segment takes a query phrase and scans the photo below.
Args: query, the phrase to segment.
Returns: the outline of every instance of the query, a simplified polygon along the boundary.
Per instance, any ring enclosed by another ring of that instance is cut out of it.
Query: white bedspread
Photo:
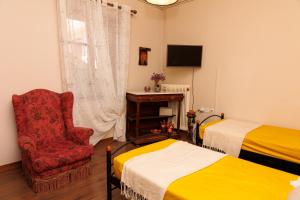
[[[299,200],[300,198],[300,176],[297,180],[293,181],[291,181],[291,184],[295,189],[289,193],[288,198],[288,200]]]
[[[223,120],[223,121],[214,125],[207,127],[205,130],[204,136],[203,143],[204,146],[212,149],[216,149],[220,151],[222,151],[230,155],[237,157],[239,156],[242,144],[246,134],[255,129],[261,126],[261,124],[249,122],[226,119],[228,120]]]
[[[294,187],[297,188],[295,187],[300,187],[300,176],[297,180],[293,181],[292,180],[290,184]]]
[[[125,162],[122,172],[121,182],[122,188],[122,194],[126,196],[127,199],[141,200],[145,199],[150,200],[162,200],[167,189],[170,184],[180,178],[193,173],[214,163],[224,157],[225,155],[190,144],[186,142],[178,141],[163,149],[135,157]]]

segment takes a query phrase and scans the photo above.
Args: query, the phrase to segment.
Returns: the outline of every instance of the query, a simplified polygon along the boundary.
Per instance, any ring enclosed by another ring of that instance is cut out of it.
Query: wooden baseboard
[[[0,167],[0,173],[14,169],[21,168],[21,161],[17,161],[17,162],[12,163],[1,166]]]

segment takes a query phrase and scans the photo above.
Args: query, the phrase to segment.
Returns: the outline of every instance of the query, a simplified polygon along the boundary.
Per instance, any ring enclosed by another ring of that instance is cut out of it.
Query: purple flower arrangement
[[[159,81],[165,81],[166,79],[166,77],[164,73],[156,73],[154,72],[151,76],[151,78],[150,79],[156,83],[157,85]]]

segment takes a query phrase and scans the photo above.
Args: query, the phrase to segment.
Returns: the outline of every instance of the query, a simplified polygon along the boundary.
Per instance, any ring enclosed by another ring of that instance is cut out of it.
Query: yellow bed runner
[[[242,149],[245,150],[264,155],[300,164],[300,130],[297,130],[264,125],[256,129],[255,129],[247,134],[243,142]],[[203,139],[205,128],[220,122],[222,120],[216,120],[203,125],[200,128],[200,137]]]
[[[242,200],[286,200],[288,193],[294,188],[290,185],[290,181],[298,179],[298,176],[263,166],[229,156],[227,156],[214,164],[197,172],[179,179],[174,182],[169,186],[165,195],[164,200],[198,200],[202,199],[207,200]],[[114,159],[114,167],[115,175],[120,179],[124,163],[128,160],[136,156],[146,153],[152,152],[166,147],[177,141],[169,139],[161,142],[156,143],[136,149],[120,155]]]

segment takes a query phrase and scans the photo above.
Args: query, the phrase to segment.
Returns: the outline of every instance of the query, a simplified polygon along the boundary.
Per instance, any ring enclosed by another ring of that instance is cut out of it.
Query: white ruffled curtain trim
[[[95,132],[90,141],[93,145],[105,137],[108,131],[114,127],[114,139],[125,141],[126,123],[125,115],[126,111],[126,95],[128,75],[130,33],[130,7],[122,4],[122,9],[118,9],[118,3],[112,7],[106,6],[106,0],[102,5],[100,1],[92,0],[58,0],[59,11],[61,56],[62,60],[62,66],[61,70],[64,90],[68,90],[73,92],[75,98],[74,105],[74,124],[93,128]]]

